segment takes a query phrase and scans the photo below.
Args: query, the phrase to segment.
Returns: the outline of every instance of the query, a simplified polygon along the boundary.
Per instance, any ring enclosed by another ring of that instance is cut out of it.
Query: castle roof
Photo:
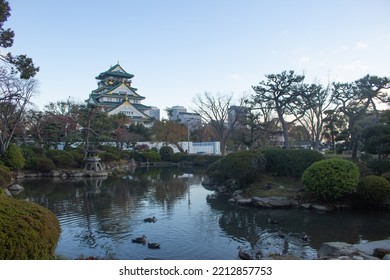
[[[134,77],[134,75],[132,74],[127,73],[119,64],[117,64],[111,67],[111,68],[104,72],[102,72],[95,78],[101,80],[102,80],[108,77],[114,77],[121,78],[130,79]]]

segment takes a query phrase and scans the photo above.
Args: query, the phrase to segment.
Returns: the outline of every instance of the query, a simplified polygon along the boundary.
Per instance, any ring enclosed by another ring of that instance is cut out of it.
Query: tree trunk
[[[284,139],[284,148],[289,149],[290,147],[288,133],[288,129],[287,124],[283,117],[284,116],[279,116],[282,126],[282,131]]]

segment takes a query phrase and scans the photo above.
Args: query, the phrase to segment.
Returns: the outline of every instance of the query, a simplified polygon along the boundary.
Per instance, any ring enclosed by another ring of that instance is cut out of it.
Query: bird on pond
[[[284,233],[280,232],[282,231],[280,230],[278,231],[278,235],[280,238],[284,238],[285,237]]]
[[[268,223],[271,224],[277,224],[280,223],[276,220],[274,220],[270,218],[268,218]]]
[[[160,244],[158,243],[148,243],[148,248],[151,249],[160,249]]]
[[[157,221],[156,217],[152,216],[154,217],[150,217],[144,218],[144,221],[146,222],[153,223],[151,222],[155,223]]]
[[[308,241],[308,235],[304,232],[302,232],[301,237],[302,240],[304,241]]]
[[[252,260],[252,258],[249,253],[245,252],[241,247],[242,246],[238,246],[239,251],[238,254],[239,258],[243,260]]]
[[[144,235],[140,236],[142,237],[137,237],[133,239],[132,240],[133,243],[137,243],[144,244],[146,243],[146,236]]]

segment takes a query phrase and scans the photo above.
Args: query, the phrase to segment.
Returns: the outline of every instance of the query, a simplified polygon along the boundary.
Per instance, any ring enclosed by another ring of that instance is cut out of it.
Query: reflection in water
[[[289,254],[307,259],[316,258],[316,251],[323,242],[338,241],[357,243],[363,240],[375,240],[388,238],[390,234],[390,212],[342,212],[320,213],[295,209],[283,210],[267,210],[234,206],[227,203],[227,197],[216,195],[202,187],[203,173],[196,170],[186,170],[171,168],[151,168],[137,169],[132,173],[119,178],[63,180],[38,179],[20,182],[26,190],[18,196],[43,205],[55,212],[60,222],[62,231],[56,253],[75,260],[81,256],[91,256],[108,259],[140,259],[149,258],[172,259],[238,259],[237,249],[239,245],[253,257],[266,257],[272,254]],[[146,234],[148,242],[161,244],[161,250],[153,250],[141,244],[133,244],[131,239]],[[157,217],[156,223],[144,223],[144,217]],[[309,240],[303,240],[301,236],[302,232],[306,232]],[[267,219],[278,220],[277,224],[269,224]]]

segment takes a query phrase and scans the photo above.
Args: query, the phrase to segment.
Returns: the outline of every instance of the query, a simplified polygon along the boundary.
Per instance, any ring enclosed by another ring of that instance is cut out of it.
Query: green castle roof
[[[96,78],[97,79],[102,80],[108,77],[116,77],[121,78],[130,79],[134,77],[134,75],[127,73],[118,63],[106,71],[99,74]]]

